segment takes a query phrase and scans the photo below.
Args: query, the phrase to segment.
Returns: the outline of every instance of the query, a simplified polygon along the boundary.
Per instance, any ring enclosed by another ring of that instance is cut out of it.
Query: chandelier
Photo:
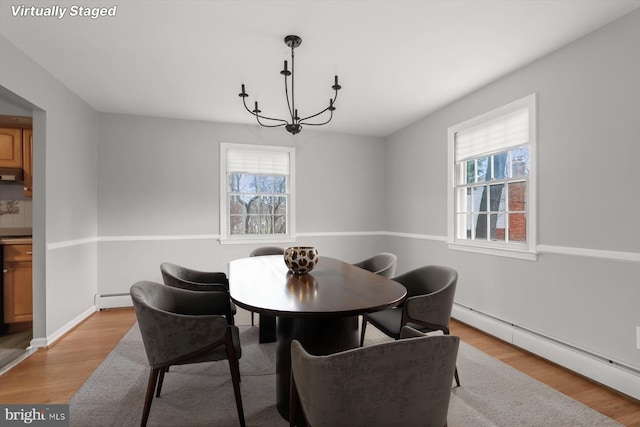
[[[331,121],[335,107],[334,105],[337,98],[338,90],[342,88],[338,83],[338,76],[334,76],[334,85],[330,87],[334,90],[334,94],[333,98],[329,100],[329,105],[324,109],[314,114],[301,118],[295,104],[295,94],[294,49],[301,45],[302,40],[301,37],[294,35],[289,35],[284,38],[285,44],[291,48],[291,70],[288,69],[288,61],[284,59],[284,68],[280,73],[284,78],[284,86],[290,120],[286,119],[274,118],[263,115],[256,100],[252,111],[247,105],[247,100],[248,94],[245,90],[245,84],[241,84],[241,93],[238,95],[242,98],[245,109],[250,113],[255,116],[257,121],[261,126],[268,127],[277,127],[284,126],[287,131],[294,135],[301,131],[303,125],[318,126],[326,124]],[[310,122],[307,120],[319,118],[328,111],[328,120],[321,122]],[[290,84],[287,78],[291,77]]]

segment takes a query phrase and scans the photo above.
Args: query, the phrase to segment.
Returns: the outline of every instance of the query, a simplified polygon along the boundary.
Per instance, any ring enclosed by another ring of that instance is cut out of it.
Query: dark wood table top
[[[229,262],[230,298],[239,306],[251,311],[283,317],[330,317],[351,316],[390,308],[402,302],[406,295],[406,288],[399,283],[333,258],[321,256],[318,265],[307,275],[293,275],[288,271],[282,255],[249,257]]]

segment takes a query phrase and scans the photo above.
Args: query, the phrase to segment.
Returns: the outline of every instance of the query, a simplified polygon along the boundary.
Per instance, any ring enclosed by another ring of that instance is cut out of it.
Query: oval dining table
[[[293,339],[298,340],[310,354],[325,355],[359,347],[358,315],[391,308],[402,302],[406,296],[406,288],[399,283],[333,258],[321,257],[316,267],[309,274],[295,275],[289,272],[282,255],[272,255],[234,260],[229,263],[230,296],[236,305],[248,310],[277,317],[276,356],[276,401],[279,414],[288,420],[289,412],[290,370],[291,364],[290,346]]]

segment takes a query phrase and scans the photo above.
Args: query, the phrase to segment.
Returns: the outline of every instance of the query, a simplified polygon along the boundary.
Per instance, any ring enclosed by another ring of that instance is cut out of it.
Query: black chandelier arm
[[[330,122],[332,118],[333,114],[333,110],[330,110],[330,114],[329,118],[325,122],[319,123],[306,123],[301,121],[300,123],[301,125],[310,126],[319,126],[324,125]],[[314,116],[309,116],[312,117]]]
[[[313,118],[322,114],[328,110],[332,112],[336,109],[333,106],[336,100],[337,100],[338,92],[336,89],[335,94],[333,100],[331,100],[329,106],[317,113],[307,117],[300,119],[299,123],[304,124],[303,121]],[[327,122],[324,123],[328,123],[328,120]],[[329,121],[331,120],[330,118]]]
[[[264,127],[280,127],[288,125],[288,122],[278,119],[274,119],[266,118],[266,119],[270,120],[274,120],[283,121],[284,123],[269,125],[270,124],[266,124],[260,121],[260,117],[261,118],[265,119],[261,116],[254,113],[252,114],[255,116],[258,123],[259,124]]]
[[[274,127],[283,126],[289,123],[285,120],[276,118],[273,118],[261,115],[249,109],[247,105],[246,104],[246,97],[242,97],[243,99],[243,103],[246,110],[250,113],[255,116],[258,121],[262,126],[270,127]],[[261,118],[264,120],[268,120],[282,122],[281,124],[275,125],[265,125],[261,123],[260,123],[259,118]]]

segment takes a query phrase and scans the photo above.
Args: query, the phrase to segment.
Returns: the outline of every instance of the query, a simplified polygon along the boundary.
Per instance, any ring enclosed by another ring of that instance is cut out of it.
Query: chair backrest
[[[386,278],[392,278],[395,272],[397,261],[397,255],[390,253],[381,253],[372,257],[353,264],[354,265],[382,276]]]
[[[392,279],[402,284],[407,290],[407,298],[404,304],[406,314],[409,318],[431,325],[438,325],[448,329],[458,276],[457,272],[452,267],[437,265],[427,265],[396,277]]]
[[[442,427],[446,425],[448,409],[459,341],[459,337],[442,335],[413,338],[364,347],[326,356],[310,356],[298,341],[294,340],[291,345],[292,359],[292,372],[295,384],[293,392],[297,394],[306,417],[312,427],[335,426],[408,426],[413,425]]]
[[[268,247],[262,247],[254,249],[250,254],[250,257],[260,256],[273,255],[277,255],[284,254],[285,248],[270,246],[266,246]]]
[[[149,281],[141,281],[131,285],[130,292],[150,366],[155,367],[197,351],[211,342],[215,342],[224,338],[228,328],[227,321],[223,315],[211,315],[211,308],[228,298],[225,292],[201,292],[175,288]],[[205,343],[199,342],[191,335],[193,331],[196,331],[201,340],[205,336]]]
[[[160,268],[165,285],[178,288],[193,290],[204,290],[208,291],[215,290],[229,290],[229,283],[226,274],[222,272],[205,272],[192,269],[167,262],[163,262],[160,266]]]

